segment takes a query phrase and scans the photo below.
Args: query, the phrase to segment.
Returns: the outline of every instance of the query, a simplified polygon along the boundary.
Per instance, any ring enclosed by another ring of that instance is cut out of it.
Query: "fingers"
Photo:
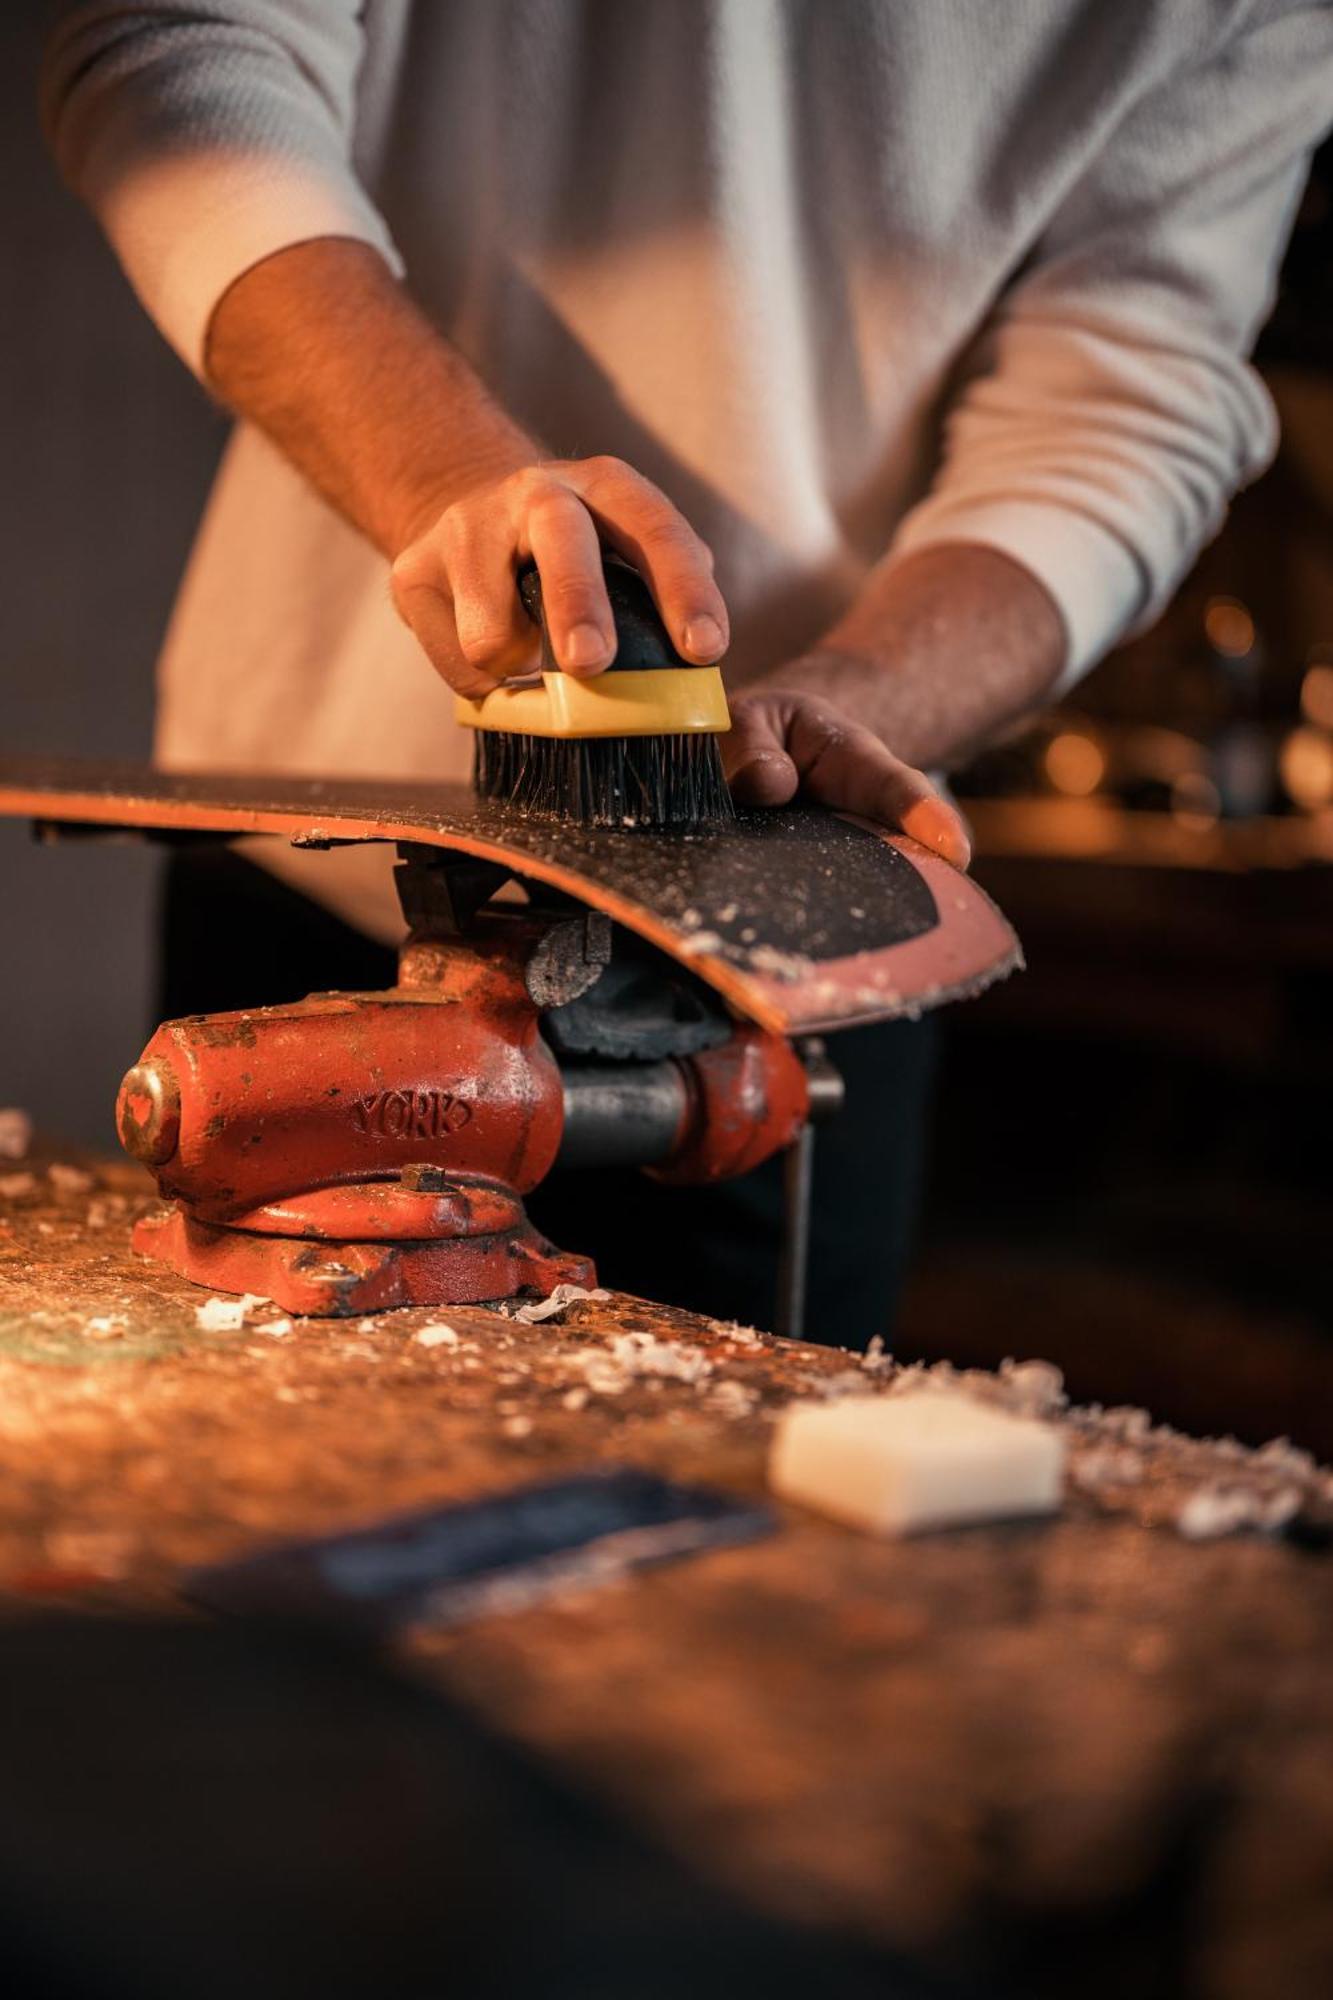
[[[514,558],[507,523],[497,516],[477,518],[452,511],[440,523],[444,555],[444,588],[456,628],[458,649],[469,669],[492,683],[522,670],[537,658],[536,635],[516,590]]]
[[[662,619],[679,653],[701,665],[715,662],[725,652],[729,639],[726,605],[713,579],[712,553],[668,499],[650,482],[619,460],[605,458],[582,461],[572,469],[572,482],[591,511],[605,539],[635,564],[650,584]]]
[[[610,666],[616,651],[616,630],[606,589],[599,539],[590,513],[569,487],[553,484],[534,498],[527,509],[523,553],[532,555],[540,573],[543,612],[556,661],[565,672],[587,677]]]
[[[530,466],[468,493],[451,504],[393,563],[391,582],[395,607],[420,641],[438,672],[460,693],[477,697],[533,661],[536,640],[516,589],[517,565],[534,559],[541,575],[543,607],[555,660],[566,673],[586,677],[604,671],[616,657],[616,631],[604,579],[602,543],[611,543],[629,556],[645,574],[678,652],[704,665],[721,657],[728,640],[726,609],[712,577],[712,555],[664,495],[619,460],[600,458]]]
[[[434,668],[456,692],[477,698],[489,692],[496,682],[493,676],[470,663],[461,651],[446,571],[437,551],[423,538],[394,563],[391,573],[391,590],[395,609],[421,645]]]
[[[822,699],[797,693],[741,697],[733,709],[733,730],[723,741],[724,765],[737,797],[750,804],[784,804],[797,791],[819,803],[900,829],[962,869],[970,862],[970,844],[962,817],[944,800],[925,775],[894,756],[874,733]]]

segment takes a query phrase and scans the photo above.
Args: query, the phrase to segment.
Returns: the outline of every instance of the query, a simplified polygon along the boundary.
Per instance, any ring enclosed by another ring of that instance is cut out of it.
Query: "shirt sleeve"
[[[1269,395],[1245,358],[1273,302],[1278,270],[1313,149],[1333,113],[1333,9],[1270,3],[1245,10],[1244,29],[1141,98],[1060,205],[968,357],[946,416],[944,457],[933,488],[899,528],[892,555],[946,542],[982,542],[1012,556],[1044,584],[1062,613],[1068,642],[1062,688],[1074,683],[1128,628],[1142,629],[1159,614],[1202,546],[1219,530],[1231,495],[1266,468],[1277,446],[1276,420]]]
[[[142,303],[187,364],[202,376],[205,334],[215,303],[239,275],[275,251],[315,237],[338,236],[367,242],[399,276],[403,269],[386,225],[357,179],[352,162],[355,90],[365,48],[359,0],[211,0],[206,8],[165,0],[96,0],[64,9],[46,47],[41,78],[42,123],[62,174],[98,217]]]

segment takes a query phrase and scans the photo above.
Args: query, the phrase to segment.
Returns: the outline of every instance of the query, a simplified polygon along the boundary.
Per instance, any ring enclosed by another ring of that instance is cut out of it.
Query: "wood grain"
[[[899,1945],[952,1972],[1021,1977],[1024,1993],[1145,1991],[1230,2000],[1280,1992],[1288,2000],[1333,1991],[1333,1600],[1326,1561],[1259,1537],[1191,1545],[1170,1530],[1185,1440],[1141,1486],[1101,1500],[1074,1492],[1061,1520],[882,1544],[788,1509],[775,1539],[677,1564],[413,1646],[414,1667],[759,1906]],[[362,1323],[303,1322],[276,1336],[261,1305],[238,1333],[203,1334],[191,1287],[127,1254],[128,1221],[148,1197],[133,1170],[92,1164],[87,1184],[38,1164],[7,1171],[0,1199],[0,1556],[10,1612],[53,1597],[184,1614],[174,1587],[181,1567],[428,1503],[615,1459],[756,1492],[772,1413],[794,1394],[821,1394],[856,1367],[853,1356],[752,1335],[624,1297],[574,1305],[562,1319],[531,1327],[482,1308],[395,1313]],[[640,1370],[614,1384],[615,1341],[635,1332],[684,1347],[684,1372]],[[422,1325],[444,1318],[459,1343],[420,1343]]]

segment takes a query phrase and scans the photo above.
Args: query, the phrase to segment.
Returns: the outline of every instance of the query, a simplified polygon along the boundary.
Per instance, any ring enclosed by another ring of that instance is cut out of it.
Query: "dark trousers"
[[[828,1052],[845,1079],[846,1103],[816,1136],[806,1334],[809,1338],[860,1349],[875,1335],[889,1336],[916,1212],[934,1041],[930,1021],[850,1030],[831,1039]],[[527,1201],[533,1223],[559,1246],[594,1257],[602,1283],[715,1317],[770,1326],[782,1232],[781,1164],[775,1159],[742,1179],[705,1188],[664,1187],[637,1173],[584,1169],[554,1173]],[[161,1018],[281,1003],[321,989],[378,989],[395,983],[395,955],[227,849],[204,847],[173,852],[165,876]]]

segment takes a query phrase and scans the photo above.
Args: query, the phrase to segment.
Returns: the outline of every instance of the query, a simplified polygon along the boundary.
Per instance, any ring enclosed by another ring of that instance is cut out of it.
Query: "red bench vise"
[[[639,1166],[666,1180],[700,1183],[742,1174],[796,1140],[811,1115],[837,1099],[837,1077],[782,1037],[727,1017],[716,997],[670,960],[566,897],[517,906],[489,900],[509,878],[504,868],[423,847],[404,847],[397,875],[409,931],[395,988],[381,992],[315,994],[290,1004],[170,1021],[159,1028],[120,1088],[117,1126],[126,1151],[152,1168],[168,1206],[141,1219],[133,1246],[207,1288],[260,1294],[292,1313],[346,1316],[410,1304],[466,1304],[596,1281],[590,1259],[553,1248],[528,1222],[522,1199],[558,1164]]]

